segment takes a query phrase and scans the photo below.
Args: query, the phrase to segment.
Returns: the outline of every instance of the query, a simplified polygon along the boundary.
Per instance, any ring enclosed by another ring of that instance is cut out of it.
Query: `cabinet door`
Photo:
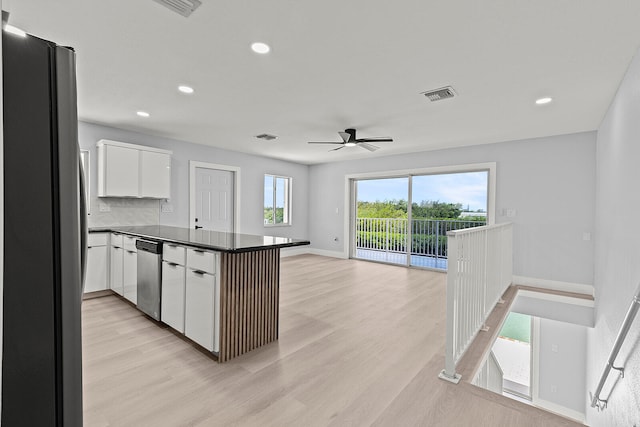
[[[127,250],[123,250],[123,296],[130,301],[135,304],[137,303],[137,254],[135,251]]]
[[[138,239],[137,237],[128,235],[122,235],[123,239],[122,240],[122,247],[127,251],[131,251],[136,252],[137,250],[136,246],[136,242]],[[119,246],[121,245],[116,245]]]
[[[164,261],[162,264],[162,277],[161,320],[165,323],[181,333],[185,332],[185,267],[171,262]]]
[[[186,281],[185,322],[185,335],[197,343],[211,351],[214,349],[214,319],[215,311],[214,300],[215,276],[213,275],[189,269],[187,269],[186,276]]]
[[[140,151],[140,197],[163,198],[170,199],[170,186],[171,158],[168,154],[145,151]]]
[[[124,250],[119,247],[111,247],[110,266],[110,287],[112,290],[120,295],[124,295],[123,284],[123,254]]]
[[[84,292],[93,292],[107,289],[107,246],[96,246],[92,247],[89,247],[87,253],[87,262]]]
[[[105,180],[103,186],[98,186],[104,189],[104,194],[98,194],[102,196],[138,197],[139,185],[139,151],[135,149],[108,145],[104,149],[105,158],[100,160],[105,162],[103,166],[104,176],[98,177]]]

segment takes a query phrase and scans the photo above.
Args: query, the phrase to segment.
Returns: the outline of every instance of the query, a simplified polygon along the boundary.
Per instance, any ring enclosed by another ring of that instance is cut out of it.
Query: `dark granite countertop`
[[[185,245],[204,249],[208,249],[225,252],[246,252],[267,249],[309,245],[310,241],[282,237],[251,235],[246,234],[212,231],[200,229],[196,230],[188,228],[165,226],[115,226],[113,227],[102,227],[90,228],[88,232],[113,232],[136,236],[153,240]]]

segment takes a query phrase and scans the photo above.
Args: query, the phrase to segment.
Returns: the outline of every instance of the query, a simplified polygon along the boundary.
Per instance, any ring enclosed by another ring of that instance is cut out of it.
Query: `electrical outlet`
[[[558,353],[558,345],[556,344],[552,344],[551,349],[552,352],[557,353]]]
[[[551,388],[551,391],[552,393],[556,393],[557,391],[557,386],[554,384],[552,384],[550,388]]]
[[[506,211],[507,217],[516,217],[517,215],[517,210],[515,209],[507,209]]]
[[[101,202],[99,204],[99,211],[102,212],[110,212],[110,207],[107,203]]]
[[[583,232],[583,240],[586,241],[590,241],[591,239],[591,233],[589,232]]]
[[[169,203],[165,203],[161,205],[161,209],[162,213],[172,213],[173,211],[173,205]]]

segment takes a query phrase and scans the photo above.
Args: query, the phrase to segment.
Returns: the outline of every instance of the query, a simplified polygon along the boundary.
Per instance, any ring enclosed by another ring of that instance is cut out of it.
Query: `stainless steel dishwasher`
[[[160,321],[161,293],[162,250],[162,242],[146,240],[136,240],[137,256],[137,308],[150,316],[156,320]]]

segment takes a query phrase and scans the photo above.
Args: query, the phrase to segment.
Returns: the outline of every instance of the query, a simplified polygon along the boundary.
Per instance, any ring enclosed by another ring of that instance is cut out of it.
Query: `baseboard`
[[[564,417],[569,418],[583,424],[587,423],[585,414],[575,410],[538,398],[534,398],[533,405],[540,408]]]
[[[594,287],[590,285],[568,282],[557,281],[513,275],[512,282],[515,285],[529,286],[559,291],[584,294],[594,296],[595,292]]]
[[[319,249],[307,247],[299,247],[297,248],[288,248],[282,249],[280,253],[280,257],[282,258],[299,255],[309,254],[330,257],[344,259],[349,258],[344,253],[340,252]]]

